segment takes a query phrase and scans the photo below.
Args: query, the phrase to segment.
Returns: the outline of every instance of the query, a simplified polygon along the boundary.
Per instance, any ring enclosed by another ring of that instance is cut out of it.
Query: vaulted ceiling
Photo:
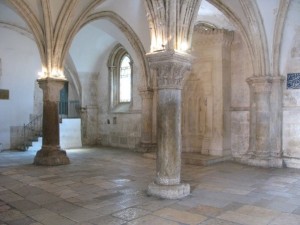
[[[144,2],[140,0],[74,0],[70,1],[50,0],[0,0],[0,26],[9,28],[28,36],[33,35],[39,50],[42,63],[49,71],[54,67],[61,68],[65,58],[69,52],[78,71],[97,70],[99,65],[97,62],[108,54],[107,52],[114,44],[119,42],[124,45],[133,56],[139,58],[142,53],[149,52],[151,44],[150,35],[150,28],[148,22],[149,16],[146,12]],[[245,42],[251,54],[255,75],[279,73],[280,53],[282,49],[281,42],[282,38],[289,39],[283,35],[284,24],[290,1],[294,6],[293,11],[300,9],[300,0],[253,1],[249,0],[202,0],[196,20],[213,24],[217,27],[239,31],[242,35]],[[127,35],[123,33],[128,27],[132,30]],[[290,26],[289,31],[293,32],[294,26]]]

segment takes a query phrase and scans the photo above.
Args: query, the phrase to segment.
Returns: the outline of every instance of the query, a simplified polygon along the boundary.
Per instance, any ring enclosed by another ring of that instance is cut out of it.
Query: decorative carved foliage
[[[182,87],[183,79],[186,72],[191,70],[191,63],[189,55],[185,55],[179,54],[174,51],[166,51],[147,55],[150,66],[156,73],[157,81],[158,88],[162,89],[166,88],[170,88],[181,89]]]

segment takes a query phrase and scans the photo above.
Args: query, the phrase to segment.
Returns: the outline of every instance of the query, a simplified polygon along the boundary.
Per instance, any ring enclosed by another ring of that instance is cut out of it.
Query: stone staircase
[[[81,136],[81,119],[77,118],[61,118],[60,121],[60,145],[62,149],[78,148],[82,147]],[[31,146],[29,146],[28,151],[37,151],[41,149],[42,145],[42,137],[38,137],[35,141],[31,142]]]

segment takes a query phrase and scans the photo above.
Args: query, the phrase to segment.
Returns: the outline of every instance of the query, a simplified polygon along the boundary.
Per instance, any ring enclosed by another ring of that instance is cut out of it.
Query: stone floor
[[[183,165],[182,180],[191,184],[192,192],[190,196],[180,200],[165,200],[147,196],[145,191],[148,185],[153,179],[155,171],[155,161],[144,157],[139,153],[130,152],[125,150],[95,148],[93,149],[80,149],[68,150],[68,154],[71,161],[70,165],[54,167],[39,167],[31,165],[35,152],[0,152],[0,224],[19,225],[100,225],[117,225],[121,224],[136,225],[175,225],[194,224],[217,225],[236,225],[240,224],[249,225],[300,225],[300,170],[292,169],[263,169],[227,162],[206,167]]]

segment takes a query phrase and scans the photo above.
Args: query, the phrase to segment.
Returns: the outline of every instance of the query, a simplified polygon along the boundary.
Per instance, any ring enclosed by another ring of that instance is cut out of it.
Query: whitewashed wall
[[[2,143],[4,149],[10,148],[11,141],[10,133],[11,126],[21,126],[25,123],[29,123],[29,115],[33,113],[34,97],[34,88],[38,72],[41,68],[41,64],[38,51],[35,42],[27,37],[16,32],[5,28],[0,28],[0,56],[2,63],[2,75],[0,78],[0,89],[9,89],[9,100],[0,100],[0,143]]]

